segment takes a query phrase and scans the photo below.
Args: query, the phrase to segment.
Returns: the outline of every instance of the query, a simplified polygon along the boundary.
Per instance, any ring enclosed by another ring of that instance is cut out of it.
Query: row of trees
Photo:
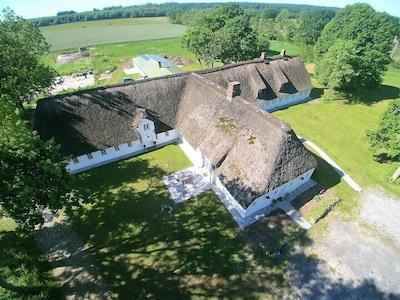
[[[162,4],[157,4],[149,3],[142,5],[135,5],[126,7],[118,6],[105,7],[101,9],[94,8],[93,11],[78,13],[74,11],[62,11],[53,16],[38,18],[29,20],[34,24],[40,27],[75,22],[81,22],[85,21],[109,19],[152,17],[167,16],[171,23],[187,25],[191,24],[192,20],[204,12],[216,9],[220,6],[220,3],[180,3],[169,2]],[[301,13],[317,8],[317,6],[298,5],[292,4],[278,4],[256,3],[243,2],[239,4],[250,16],[259,16],[262,11],[269,18],[274,19],[282,9],[289,11],[289,16],[292,20],[298,18]]]
[[[252,59],[259,56],[262,51],[267,51],[269,47],[269,40],[279,39],[292,41],[295,40],[306,47],[310,47],[315,44],[325,25],[332,19],[335,14],[334,10],[319,10],[302,11],[298,20],[291,18],[291,14],[286,8],[279,11],[270,8],[266,8],[259,12],[258,16],[252,16],[237,3],[227,3],[212,11],[187,11],[182,14],[181,19],[187,18],[190,14],[190,24],[187,23],[188,29],[182,38],[183,46],[194,54],[199,61],[203,61],[212,66],[216,60],[224,63],[228,63],[243,60]]]

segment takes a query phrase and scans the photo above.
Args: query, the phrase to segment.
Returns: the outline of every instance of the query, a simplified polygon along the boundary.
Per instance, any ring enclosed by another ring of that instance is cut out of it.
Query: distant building
[[[158,77],[175,74],[183,73],[183,71],[179,68],[174,65],[165,58],[161,56],[149,54],[145,54],[138,57],[132,59],[133,65],[139,72],[144,78],[149,78]]]

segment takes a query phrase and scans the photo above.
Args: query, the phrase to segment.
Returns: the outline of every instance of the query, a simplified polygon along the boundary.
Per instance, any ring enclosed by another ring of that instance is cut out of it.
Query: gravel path
[[[39,246],[46,255],[48,260],[53,268],[53,273],[55,277],[60,283],[62,293],[65,299],[112,299],[111,293],[99,272],[94,261],[88,253],[88,249],[63,218],[59,216],[53,218],[48,214],[48,221],[39,229],[35,233],[35,237]]]
[[[360,195],[361,207],[359,216],[355,216],[353,221],[346,222],[341,220],[339,215],[330,215],[324,221],[327,225],[327,229],[312,231],[308,245],[296,248],[290,256],[289,278],[299,298],[304,299],[400,299],[400,270],[399,223],[398,216],[400,212],[400,200],[389,196],[378,189],[366,189]]]
[[[370,224],[389,237],[394,240],[398,247],[400,247],[400,200],[396,200],[388,195],[381,189],[367,189],[362,195],[364,203],[361,210],[360,217],[362,221]]]

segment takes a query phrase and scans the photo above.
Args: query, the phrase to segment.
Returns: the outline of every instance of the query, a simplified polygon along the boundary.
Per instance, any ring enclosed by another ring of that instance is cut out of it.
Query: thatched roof
[[[170,127],[174,125],[180,101],[188,75],[184,74],[180,76],[168,76],[158,79],[151,79],[90,90],[39,100],[36,111],[35,122],[35,128],[43,139],[47,140],[53,137],[61,146],[62,153],[75,156],[117,145],[138,139],[137,135],[131,127],[137,113],[137,108],[145,108],[157,119]]]
[[[162,126],[176,128],[195,148],[199,148],[216,167],[216,174],[245,209],[257,197],[295,178],[316,166],[316,162],[299,141],[289,125],[255,106],[256,102],[266,97],[270,99],[289,93],[311,89],[311,84],[307,72],[299,59],[294,57],[272,60],[267,63],[263,61],[253,61],[207,70],[138,81],[68,94],[38,101],[35,120],[35,128],[43,139],[54,138],[60,144],[63,153],[75,156],[128,142],[139,138],[131,125],[140,122],[142,112]],[[228,83],[233,81],[240,82],[240,96],[234,97],[231,101],[226,99],[226,90]]]
[[[257,102],[259,100],[270,100],[287,95],[312,89],[312,85],[308,73],[298,56],[273,59],[234,64],[200,72],[204,77],[226,88],[228,82],[237,81],[241,83],[242,97],[249,101]]]
[[[194,148],[199,148],[216,167],[215,172],[230,192],[244,208],[248,207],[255,198],[297,177],[316,166],[316,161],[299,141],[289,125],[281,121],[272,115],[247,102],[241,97],[235,97],[231,101],[226,99],[225,88],[215,84],[196,74],[192,74],[189,78],[179,111],[176,128]]]

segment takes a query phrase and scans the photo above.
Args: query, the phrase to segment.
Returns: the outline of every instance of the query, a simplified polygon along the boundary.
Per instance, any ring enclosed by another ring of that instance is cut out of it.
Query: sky
[[[159,4],[167,2],[190,3],[228,2],[235,2],[231,0],[150,0],[152,1],[144,0],[66,0],[62,1],[56,0],[0,0],[0,10],[6,7],[10,7],[17,15],[26,19],[47,16],[54,16],[59,12],[72,10],[78,12],[91,11],[95,8],[100,9],[111,6],[127,6],[150,3]],[[342,8],[349,4],[361,2],[370,4],[377,12],[386,12],[390,15],[400,17],[400,0],[323,0],[272,0],[268,1],[262,0],[244,0],[239,2],[277,3],[305,4],[321,6],[336,7]]]

